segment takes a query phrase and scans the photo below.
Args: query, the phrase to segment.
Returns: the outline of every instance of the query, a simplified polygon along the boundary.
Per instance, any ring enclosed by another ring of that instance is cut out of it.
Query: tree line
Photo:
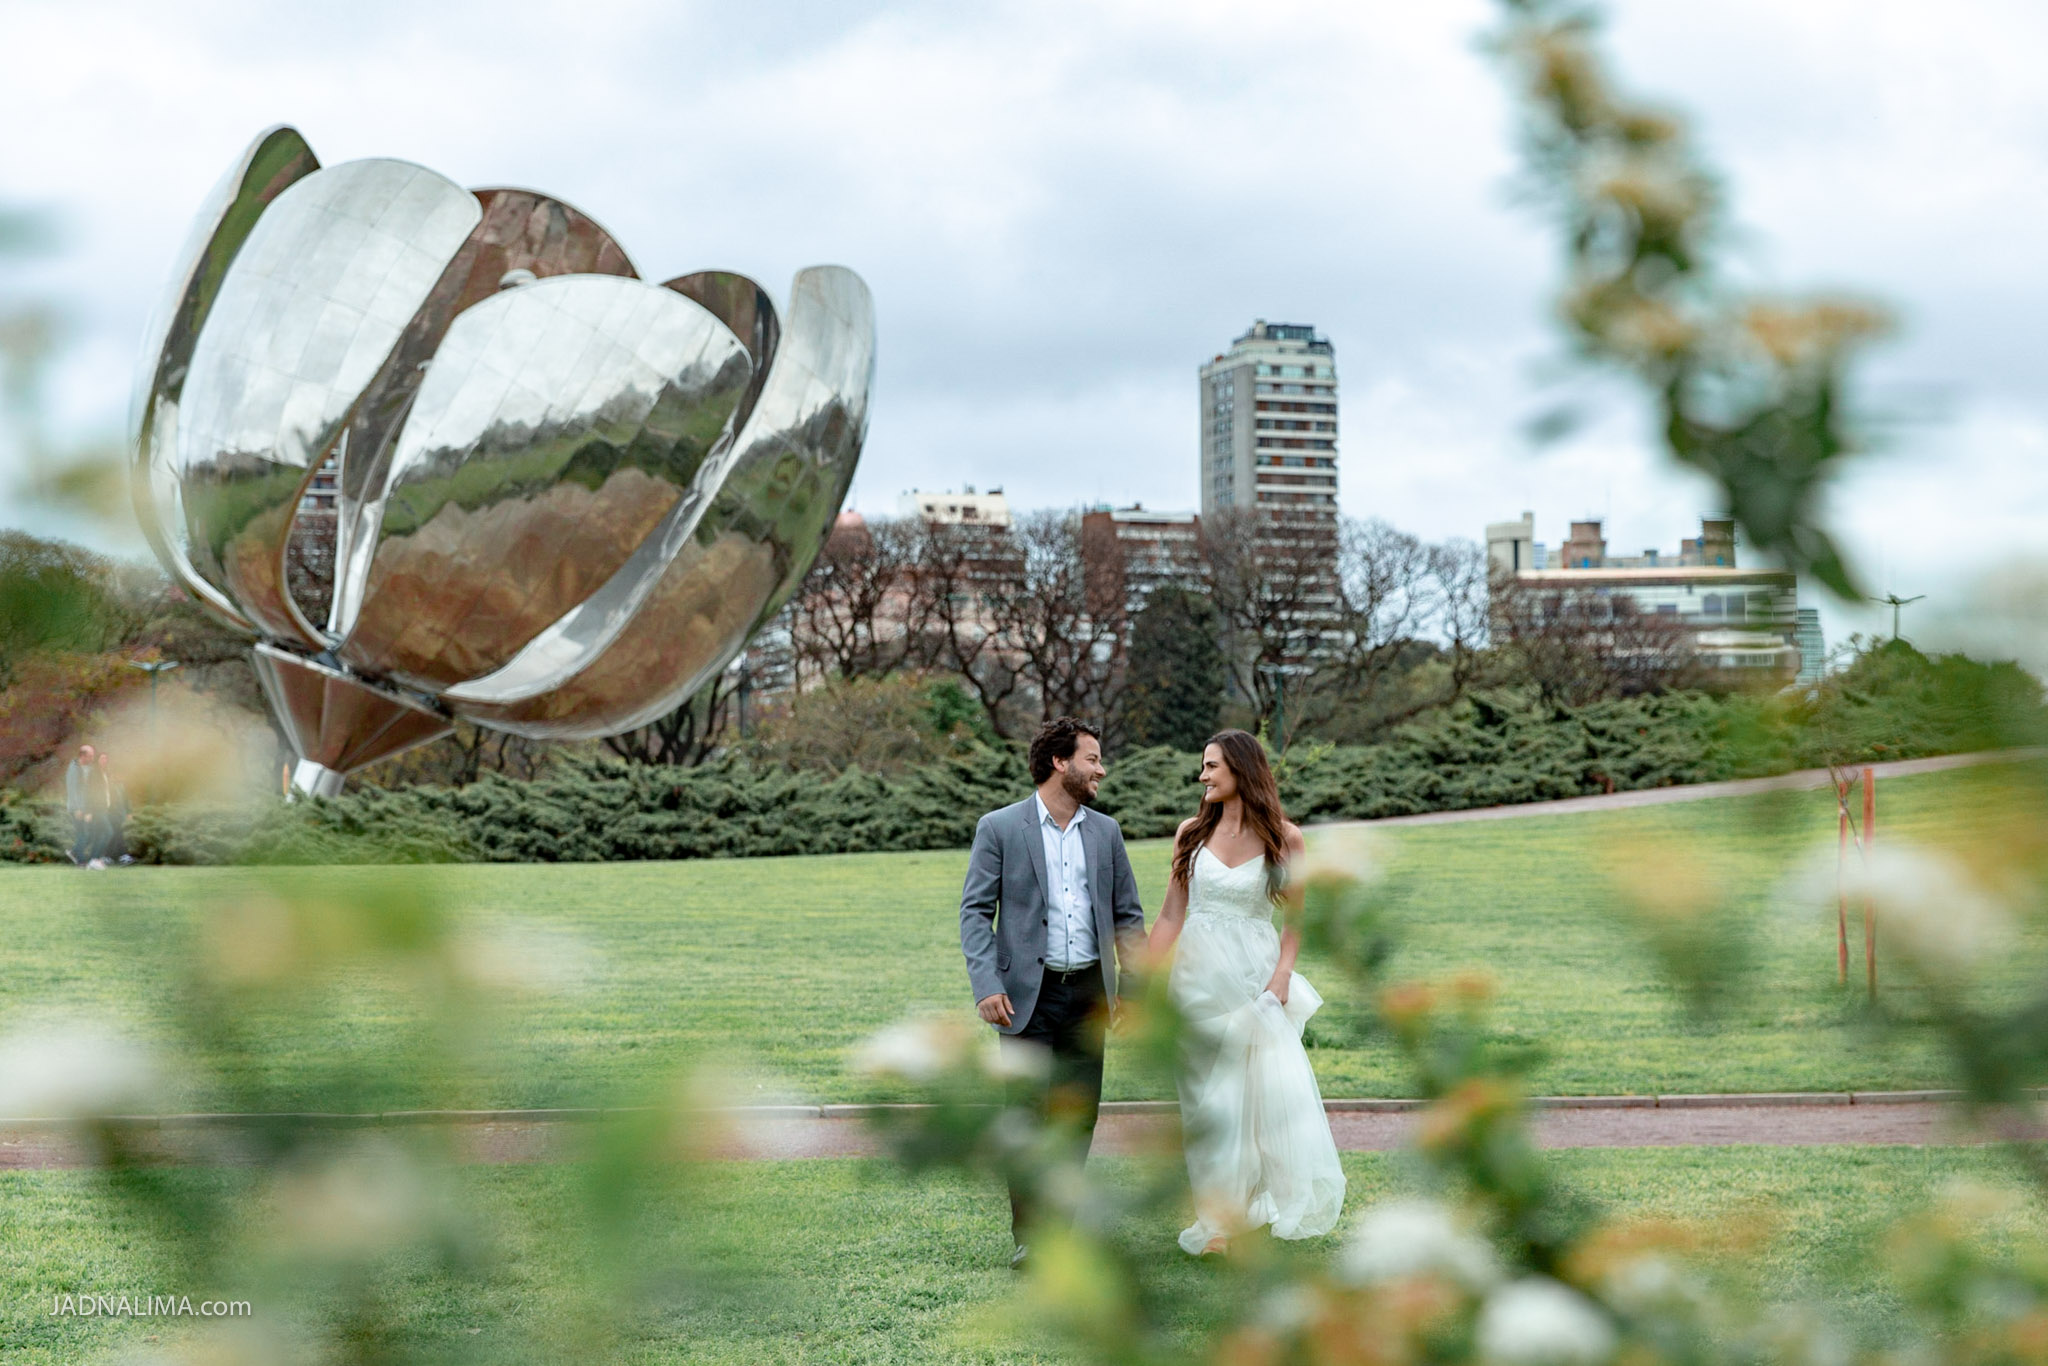
[[[1452,705],[1476,688],[1527,684],[1546,700],[1569,705],[1699,685],[1689,635],[1674,621],[1636,610],[1632,600],[1558,589],[1538,590],[1490,572],[1483,550],[1467,540],[1432,543],[1377,519],[1291,521],[1249,508],[1204,518],[1172,573],[1132,562],[1132,552],[1107,526],[1076,511],[1037,510],[1004,527],[892,518],[842,521],[787,610],[789,642],[800,687],[914,671],[955,677],[980,704],[987,729],[1007,740],[1060,713],[1101,718],[1116,742],[1193,749],[1226,721],[1263,733],[1280,749],[1303,735],[1344,743],[1371,743],[1405,722]]]
[[[649,764],[691,766],[734,751],[793,767],[894,769],[974,744],[1007,745],[1060,713],[1098,718],[1115,746],[1195,748],[1225,723],[1261,732],[1280,751],[1303,737],[1343,744],[1377,743],[1402,724],[1447,709],[1477,690],[1520,685],[1547,702],[1570,706],[1699,684],[1684,628],[1617,599],[1525,587],[1489,574],[1482,550],[1468,541],[1429,542],[1377,519],[1293,523],[1246,510],[1205,518],[1173,559],[1150,561],[1082,511],[1042,509],[1002,526],[932,523],[916,518],[843,518],[770,634],[787,663],[781,680],[762,667],[778,649],[758,646],[686,705],[638,729],[584,746],[554,746],[459,723],[453,736],[364,772],[373,785],[464,784],[487,772],[529,780],[570,749]],[[176,660],[176,686],[268,719],[242,640],[199,610],[155,569],[13,531],[0,537],[0,781],[38,783],[58,752],[100,709],[145,685],[131,661]]]

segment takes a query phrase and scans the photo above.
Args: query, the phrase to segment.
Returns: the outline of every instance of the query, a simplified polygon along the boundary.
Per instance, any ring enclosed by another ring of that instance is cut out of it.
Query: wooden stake
[[[1870,878],[1869,860],[1874,846],[1876,812],[1875,801],[1875,773],[1873,767],[1864,767],[1862,774],[1864,804],[1862,846],[1865,862],[1866,886],[1873,889],[1865,896],[1865,935],[1868,988],[1871,999],[1875,1000],[1878,988],[1876,908],[1873,883]]]
[[[1838,812],[1838,983],[1846,985],[1849,956],[1847,929],[1845,875],[1849,825],[1847,796],[1850,784],[1846,780],[1837,782]]]

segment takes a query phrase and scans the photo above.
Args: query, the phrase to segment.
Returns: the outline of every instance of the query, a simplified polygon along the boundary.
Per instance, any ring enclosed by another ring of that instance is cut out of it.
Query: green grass
[[[1836,988],[1833,917],[1787,909],[1787,870],[1814,847],[1832,848],[1833,804],[1821,793],[1579,815],[1387,830],[1400,872],[1393,902],[1405,936],[1388,974],[1421,978],[1484,967],[1501,982],[1497,1024],[1506,1038],[1540,1043],[1547,1055],[1532,1079],[1539,1091],[1577,1093],[1917,1088],[1943,1082],[1941,1060],[1911,1047],[1874,1045],[1859,1027],[1860,990]],[[285,870],[280,874],[317,888],[419,886],[443,897],[487,939],[524,925],[574,937],[596,962],[580,988],[504,1005],[483,1032],[489,1046],[474,1078],[451,1091],[401,1069],[348,1098],[364,1108],[441,1104],[528,1106],[601,1101],[690,1062],[719,1057],[735,1068],[737,1100],[901,1098],[902,1092],[846,1073],[847,1050],[869,1032],[914,1010],[969,1011],[957,940],[957,901],[965,855],[956,851],[674,863]],[[106,873],[14,865],[0,872],[0,1028],[52,1006],[125,1016],[148,1030],[169,1018],[178,998],[164,972],[207,905],[248,896],[265,874],[239,869],[133,869]],[[1713,1033],[1695,1027],[1621,921],[1603,866],[1612,852],[1647,847],[1695,851],[1756,943],[1755,992]],[[332,1078],[353,1059],[385,1059],[406,1025],[389,985],[366,978],[258,1031],[258,1078],[280,1103],[333,1104]],[[1882,787],[1882,839],[1966,844],[1997,838],[2005,823],[2043,821],[2043,764],[1981,768],[1889,781]],[[1361,1030],[1362,991],[1310,955],[1302,967],[1330,1001],[1313,1026],[1313,1056],[1326,1096],[1402,1094],[1407,1088],[1391,1051]],[[1162,840],[1131,846],[1146,906],[1156,909],[1169,855]],[[1112,1050],[1107,1089],[1111,1098],[1165,1093]],[[2015,992],[2038,980],[2039,938],[2009,960],[1993,994]],[[210,1104],[202,1087],[178,1098],[194,1108]]]
[[[659,1292],[656,1306],[624,1324],[619,1362],[1002,1363],[1064,1360],[1055,1343],[989,1313],[1010,1292],[1003,1196],[989,1183],[949,1176],[913,1185],[874,1162],[733,1163],[699,1171],[705,1188],[670,1208],[649,1211],[659,1254],[698,1268]],[[2048,1232],[2048,1213],[1983,1150],[1722,1148],[1588,1151],[1555,1155],[1565,1175],[1616,1213],[1713,1222],[1762,1213],[1774,1231],[1748,1269],[1773,1298],[1827,1298],[1851,1332],[1881,1341],[1899,1329],[1902,1311],[1871,1251],[1879,1229],[1940,1182],[1961,1176],[2011,1188],[2011,1203],[1987,1235],[2006,1244]],[[189,1323],[51,1318],[51,1296],[63,1292],[251,1295],[250,1282],[185,1286],[88,1174],[69,1172],[0,1173],[0,1356],[13,1366],[70,1363],[155,1333],[170,1343]],[[402,1334],[447,1359],[490,1359],[565,1331],[562,1304],[573,1277],[547,1249],[574,1232],[563,1227],[576,1167],[467,1168],[472,1194],[516,1229],[476,1279],[460,1283],[421,1264],[402,1263],[370,1289],[397,1309]],[[1151,1257],[1165,1285],[1192,1293],[1175,1328],[1192,1346],[1233,1305],[1231,1281],[1181,1255],[1172,1240],[1178,1224],[1160,1218],[1120,1234]],[[1350,1211],[1387,1193],[1397,1180],[1398,1159],[1349,1153]],[[256,1294],[255,1319],[274,1325],[289,1307]],[[1132,1161],[1101,1163],[1113,1182],[1136,1179]],[[182,1171],[181,1182],[228,1182],[223,1172]]]

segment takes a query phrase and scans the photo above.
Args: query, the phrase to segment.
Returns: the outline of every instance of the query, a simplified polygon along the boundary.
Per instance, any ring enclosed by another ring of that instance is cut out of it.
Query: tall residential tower
[[[1227,508],[1256,507],[1305,521],[1337,521],[1337,386],[1332,343],[1316,335],[1313,326],[1257,321],[1227,351],[1201,367],[1201,513],[1206,519]]]

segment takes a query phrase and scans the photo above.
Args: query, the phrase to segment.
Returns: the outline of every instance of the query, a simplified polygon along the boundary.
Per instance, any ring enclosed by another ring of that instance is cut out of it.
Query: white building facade
[[[1598,521],[1577,521],[1555,555],[1534,541],[1534,516],[1526,512],[1520,520],[1487,526],[1489,568],[1496,578],[1507,577],[1529,590],[1625,596],[1644,614],[1670,618],[1688,630],[1697,659],[1720,681],[1741,686],[1783,686],[1799,675],[1803,664],[1796,576],[1787,570],[1738,566],[1733,523],[1725,519],[1705,519],[1700,536],[1683,541],[1676,555],[1649,549],[1638,555],[1610,555]]]

